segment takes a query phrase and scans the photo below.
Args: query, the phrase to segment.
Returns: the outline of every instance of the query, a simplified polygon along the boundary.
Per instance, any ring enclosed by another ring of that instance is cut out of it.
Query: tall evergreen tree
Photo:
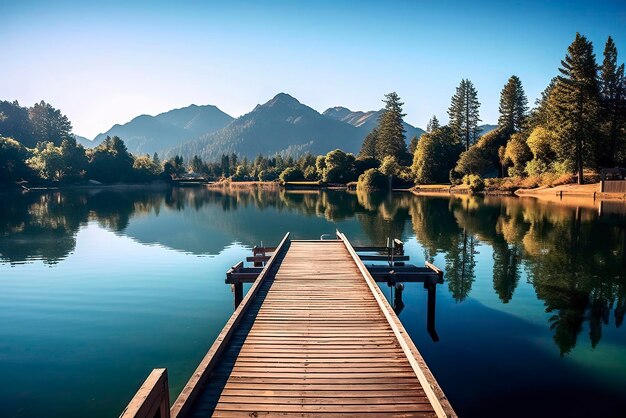
[[[452,98],[450,107],[448,111],[450,119],[449,125],[457,137],[464,143],[466,150],[475,143],[479,135],[478,122],[480,122],[479,111],[480,104],[477,98],[477,91],[470,80],[463,79]]]
[[[18,102],[0,101],[0,136],[3,136],[7,138],[12,138],[18,141],[27,147],[35,147],[37,140],[34,139],[32,129],[32,125],[29,116],[28,108],[20,106]]]
[[[359,158],[377,158],[376,151],[376,146],[378,135],[378,128],[374,128],[365,138],[362,145],[361,149],[358,155]]]
[[[230,175],[230,165],[229,156],[226,154],[222,154],[220,162],[221,171],[223,176],[225,177],[229,177]]]
[[[521,131],[528,109],[528,101],[522,86],[521,80],[517,76],[513,75],[509,79],[507,83],[504,87],[501,93],[499,109],[500,116],[497,124],[509,134]]]
[[[624,157],[626,141],[624,130],[626,119],[626,81],[624,77],[624,63],[618,66],[617,55],[617,49],[612,38],[610,36],[605,45],[603,62],[600,68],[600,85],[603,119],[603,134],[600,148],[598,151],[598,160],[601,165],[613,165],[625,158]]]
[[[551,125],[550,117],[552,116],[552,112],[549,111],[550,102],[549,98],[557,82],[557,77],[553,77],[547,87],[542,91],[540,96],[535,101],[535,108],[530,113],[527,122],[527,128],[531,130],[540,125],[544,127]]]
[[[385,109],[379,119],[378,130],[378,137],[376,143],[376,157],[380,160],[387,156],[391,156],[399,160],[405,159],[407,151],[404,132],[403,121],[404,114],[402,107],[404,103],[400,101],[400,97],[394,92],[385,95]]]
[[[577,33],[574,41],[568,48],[566,56],[561,62],[560,74],[554,89],[550,96],[555,125],[553,129],[557,132],[560,142],[557,147],[557,152],[562,159],[574,168],[574,172],[578,177],[578,183],[583,184],[583,162],[587,161],[593,164],[599,117],[599,89],[597,77],[597,67],[592,43],[583,36]]]
[[[191,172],[198,173],[202,172],[203,161],[202,160],[198,155],[194,155],[190,162],[190,167]]]
[[[68,118],[48,103],[41,101],[29,109],[29,115],[31,122],[34,136],[37,141],[51,141],[57,146],[61,144],[63,140],[73,138],[72,131],[72,126]]]
[[[436,116],[434,114],[431,119],[429,121],[427,125],[426,131],[429,133],[433,132],[436,129],[440,128],[440,124]]]

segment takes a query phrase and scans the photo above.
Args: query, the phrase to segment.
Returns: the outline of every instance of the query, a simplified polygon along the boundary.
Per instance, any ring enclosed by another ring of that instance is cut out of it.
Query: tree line
[[[477,131],[480,104],[477,99],[477,93],[470,80],[463,80],[457,89],[449,109],[450,123],[446,126],[431,129],[420,139],[414,154],[412,169],[416,182],[422,184],[450,181],[457,183],[472,176],[491,177],[520,177],[539,176],[547,173],[569,175],[583,183],[583,170],[617,166],[626,164],[626,80],[624,76],[624,64],[618,64],[616,45],[610,36],[606,42],[601,63],[597,64],[592,43],[578,33],[560,64],[559,75],[553,78],[530,111],[521,80],[515,75],[511,76],[501,92],[498,125],[496,129],[478,138]]]
[[[561,63],[559,70],[530,111],[521,80],[515,74],[510,77],[500,94],[498,125],[496,129],[480,136],[480,104],[477,90],[470,79],[462,79],[453,96],[448,110],[449,123],[442,126],[435,115],[428,122],[426,133],[409,141],[408,148],[403,125],[403,103],[395,91],[384,96],[385,107],[374,130],[367,135],[358,154],[354,155],[338,149],[321,156],[305,155],[296,158],[288,155],[258,156],[252,160],[224,154],[218,161],[209,162],[195,156],[186,162],[180,155],[162,162],[157,154],[135,156],[129,153],[121,138],[108,138],[93,149],[86,149],[76,142],[70,121],[58,110],[43,101],[28,108],[20,106],[18,102],[0,101],[0,184],[11,184],[21,180],[36,182],[69,182],[91,179],[103,182],[146,181],[194,172],[213,180],[228,178],[234,181],[320,181],[330,183],[346,183],[359,180],[358,187],[365,190],[383,189],[389,186],[389,177],[402,184],[467,183],[474,191],[484,187],[484,178],[510,177],[523,178],[547,174],[568,175],[582,183],[584,170],[626,164],[626,82],[623,63],[618,63],[617,48],[610,36],[606,42],[601,63],[597,64],[592,43],[578,33]]]

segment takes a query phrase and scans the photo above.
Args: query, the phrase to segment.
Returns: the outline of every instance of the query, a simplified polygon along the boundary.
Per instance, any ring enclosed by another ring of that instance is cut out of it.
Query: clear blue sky
[[[282,90],[319,111],[338,104],[356,110],[379,109],[384,93],[397,91],[405,103],[406,121],[423,128],[433,113],[446,122],[449,100],[461,78],[471,78],[478,90],[483,122],[490,123],[497,121],[499,92],[511,74],[520,76],[531,103],[549,82],[577,31],[592,39],[599,60],[607,37],[613,35],[623,62],[626,56],[626,1],[494,1],[490,2],[432,1],[319,1],[313,2],[291,1],[145,2],[11,1],[0,1],[0,100],[19,100],[23,106],[45,99],[70,117],[76,133],[92,138],[117,123],[123,123],[140,114],[154,114],[191,104],[214,104],[234,117],[245,113]]]

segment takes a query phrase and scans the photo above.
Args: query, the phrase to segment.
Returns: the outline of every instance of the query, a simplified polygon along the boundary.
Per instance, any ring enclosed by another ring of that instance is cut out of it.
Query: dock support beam
[[[434,342],[438,342],[439,338],[437,332],[435,328],[435,318],[436,296],[436,283],[432,283],[425,282],[424,286],[427,290],[428,294],[427,301],[427,331],[431,337]]]
[[[234,308],[237,309],[237,308],[243,299],[243,283],[239,282],[240,283],[236,283],[232,284],[232,290],[234,294]]]

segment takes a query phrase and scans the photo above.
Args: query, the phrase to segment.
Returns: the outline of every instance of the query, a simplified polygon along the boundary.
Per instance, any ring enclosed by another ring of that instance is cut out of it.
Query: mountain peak
[[[385,109],[381,109],[377,111],[353,111],[347,108],[340,106],[336,106],[328,109],[323,112],[324,116],[352,125],[358,128],[362,128],[366,132],[371,132],[378,124],[378,119]],[[409,139],[415,136],[419,137],[424,131],[405,122],[404,121],[404,126],[406,138]]]
[[[336,106],[328,109],[323,112],[323,115],[331,117],[335,119],[341,120],[348,115],[352,114],[353,112],[349,109],[345,107],[340,106]]]
[[[214,132],[222,128],[234,119],[213,105],[199,105],[193,104],[185,107],[173,109],[154,116],[143,114],[122,125],[116,124],[106,132],[97,136],[92,142],[92,146],[96,146],[107,136],[117,135],[124,140],[129,151],[135,154],[141,154],[159,152],[163,150],[200,136]]]
[[[300,106],[301,104],[297,99],[290,95],[286,93],[281,92],[276,95],[273,99],[266,103],[266,105],[271,106],[273,106],[280,103],[281,104],[285,104],[291,106]]]

